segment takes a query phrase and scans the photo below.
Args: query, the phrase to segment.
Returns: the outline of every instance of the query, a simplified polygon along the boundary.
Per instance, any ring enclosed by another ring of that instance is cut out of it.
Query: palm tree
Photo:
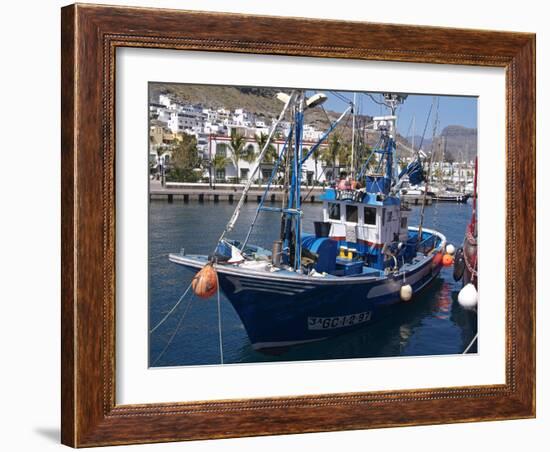
[[[256,159],[256,152],[253,145],[249,144],[244,150],[241,159],[249,163],[253,163]]]
[[[332,179],[334,180],[336,179],[335,175],[336,169],[336,162],[341,150],[341,139],[340,135],[335,133],[331,137],[329,141],[329,145],[322,155],[322,159],[324,160],[326,164],[332,164]]]
[[[260,165],[264,163],[268,164],[272,164],[276,162],[278,158],[278,154],[277,150],[273,144],[269,143],[267,147],[266,151]],[[269,135],[262,132],[260,134],[255,136],[256,143],[258,144],[260,154],[266,144]],[[258,179],[259,184],[263,178],[262,174]]]
[[[243,158],[245,153],[244,150],[244,146],[246,141],[244,135],[240,133],[235,128],[231,128],[231,132],[229,146],[231,150],[231,159],[236,169],[237,175],[237,183],[240,179],[239,164],[239,160]]]
[[[249,165],[253,163],[256,160],[257,156],[256,152],[253,145],[249,144],[244,150],[241,159],[249,163]],[[252,178],[252,175],[247,176]]]
[[[318,183],[318,161],[321,157],[321,151],[320,147],[318,147],[313,151],[312,155],[314,162],[315,167],[314,168],[314,183]]]
[[[215,155],[212,161],[212,168],[213,166],[215,172],[214,176],[214,178],[217,171],[218,170],[224,170],[226,166],[230,163],[230,159],[229,159],[223,155],[216,154],[218,155]]]
[[[278,157],[277,151],[274,145],[270,143],[267,148],[263,159],[261,163],[275,163]],[[260,151],[263,149],[266,144],[269,135],[262,132],[261,131],[260,135],[255,135],[255,139]]]
[[[351,167],[351,148],[350,144],[345,143],[347,144],[341,144],[341,145],[338,152],[338,161],[340,166],[345,166],[346,168]]]

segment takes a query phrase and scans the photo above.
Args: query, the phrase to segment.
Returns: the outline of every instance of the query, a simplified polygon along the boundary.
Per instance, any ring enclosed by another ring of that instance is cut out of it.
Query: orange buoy
[[[192,280],[192,288],[194,292],[198,297],[203,298],[208,298],[215,294],[218,288],[218,282],[217,275],[215,270],[211,264],[208,264],[200,270]]]
[[[434,268],[438,266],[441,262],[442,258],[442,254],[438,252],[433,256],[432,263],[432,268]]]
[[[443,266],[447,267],[452,265],[454,261],[453,257],[449,254],[445,254],[443,257],[442,262]]]

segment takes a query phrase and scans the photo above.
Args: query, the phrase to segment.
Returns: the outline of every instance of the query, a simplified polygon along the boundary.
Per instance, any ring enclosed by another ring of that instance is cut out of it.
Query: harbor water
[[[275,354],[266,354],[253,350],[238,316],[227,299],[221,294],[222,339],[224,364],[283,361],[462,354],[477,332],[477,316],[475,312],[464,310],[456,300],[462,284],[454,282],[451,267],[442,269],[440,276],[409,303],[403,303],[392,316],[353,332],[322,341],[293,347]],[[168,202],[150,202],[149,223],[149,324],[152,329],[176,303],[191,281],[193,273],[181,266],[169,262],[167,255],[184,249],[188,254],[211,254],[220,235],[235,206],[227,203]],[[190,292],[164,323],[149,336],[149,367],[220,364],[220,348],[218,330],[218,315],[216,297],[205,300],[191,297]],[[446,235],[448,242],[460,247],[473,208],[469,204],[437,203],[425,208],[425,226],[439,231]],[[249,242],[269,248],[279,231],[279,216],[273,212],[261,214]],[[243,239],[256,211],[257,203],[244,204],[238,223],[229,238]],[[304,209],[304,232],[313,233],[313,221],[320,219],[322,204],[305,204]],[[420,207],[413,207],[409,225],[415,226],[419,224]],[[477,341],[468,352],[477,353]]]

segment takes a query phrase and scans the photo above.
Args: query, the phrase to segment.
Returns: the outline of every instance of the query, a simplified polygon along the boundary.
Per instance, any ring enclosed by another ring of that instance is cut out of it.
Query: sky
[[[449,96],[438,96],[439,100],[439,123],[438,133],[448,125],[460,125],[470,128],[477,127],[477,97]],[[422,135],[434,96],[430,95],[409,95],[403,104],[397,110],[398,121],[397,126],[399,133],[404,136],[413,136],[412,118],[415,117],[414,126],[414,135]],[[373,116],[388,115],[390,110],[377,104],[369,97],[363,93],[357,93],[356,100],[358,113]],[[325,109],[340,112],[344,111],[349,105],[339,96],[345,97],[348,101],[353,101],[353,92],[337,91],[339,92],[319,90],[329,98],[323,105]],[[426,138],[430,138],[432,134],[433,122],[436,111],[432,111],[426,132]],[[377,100],[381,100],[382,96],[376,93],[369,93]],[[306,95],[310,96],[315,91],[307,91]]]

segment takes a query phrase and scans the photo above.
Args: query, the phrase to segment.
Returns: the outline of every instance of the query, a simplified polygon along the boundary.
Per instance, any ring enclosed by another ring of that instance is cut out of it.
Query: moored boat
[[[447,190],[435,193],[432,199],[437,202],[447,202],[462,203],[466,203],[471,196],[469,194],[457,191]]]
[[[400,172],[395,158],[396,106],[404,101],[405,96],[388,93],[384,96],[392,115],[374,118],[373,129],[379,133],[379,143],[365,160],[352,167],[349,176],[327,188],[322,196],[323,206],[321,217],[314,225],[315,234],[303,233],[301,183],[302,165],[335,128],[352,106],[333,123],[315,146],[306,152],[302,145],[304,111],[324,101],[321,93],[306,99],[304,92],[294,91],[290,95],[281,93],[278,97],[286,103],[260,155],[259,161],[280,121],[289,109],[292,125],[245,239],[240,241],[227,238],[237,219],[250,184],[245,189],[233,215],[210,256],[176,253],[169,256],[170,261],[196,271],[209,267],[216,272],[219,287],[236,310],[255,349],[263,350],[322,340],[369,324],[382,318],[402,303],[408,302],[437,277],[443,264],[446,242],[444,234],[423,227],[423,214],[419,226],[408,225],[410,210],[399,194],[400,179],[407,176],[416,185],[424,179],[420,156]],[[268,213],[278,217],[281,226],[271,250],[248,243],[259,213]],[[264,206],[264,201],[278,172],[284,174],[285,201],[281,207]]]

